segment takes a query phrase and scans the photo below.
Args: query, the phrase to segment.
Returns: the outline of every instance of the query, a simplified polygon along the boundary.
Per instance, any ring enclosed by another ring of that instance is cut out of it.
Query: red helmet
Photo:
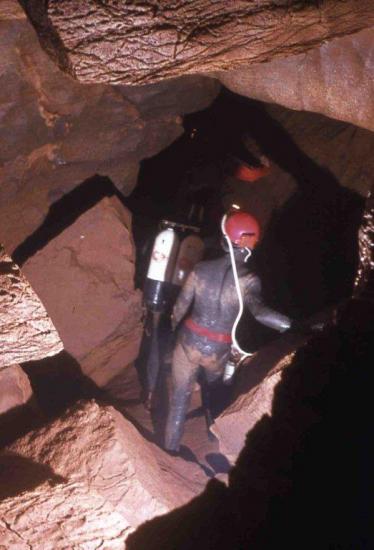
[[[260,237],[260,229],[258,221],[251,215],[245,212],[235,212],[227,217],[225,224],[225,230],[232,243],[238,247],[243,248],[247,247],[252,250],[256,245]]]

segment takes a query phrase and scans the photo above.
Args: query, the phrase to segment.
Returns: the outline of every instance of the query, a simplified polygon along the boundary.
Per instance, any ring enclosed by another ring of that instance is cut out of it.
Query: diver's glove
[[[293,320],[291,324],[290,330],[293,332],[309,335],[314,334],[318,334],[322,333],[325,328],[327,323],[320,321],[295,320]]]

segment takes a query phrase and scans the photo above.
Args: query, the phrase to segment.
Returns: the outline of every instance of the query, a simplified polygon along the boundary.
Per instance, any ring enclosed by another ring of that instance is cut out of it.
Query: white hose
[[[236,338],[236,330],[239,322],[244,310],[244,306],[237,269],[232,242],[227,234],[225,227],[225,223],[228,215],[224,215],[222,219],[221,225],[221,229],[224,236],[228,244],[230,256],[233,272],[235,284],[236,289],[239,301],[239,311],[232,328],[231,332],[232,344],[231,349],[234,349],[240,353],[241,357],[240,361],[241,363],[244,359],[253,355],[252,353],[245,352],[240,346]],[[247,248],[248,253],[245,259],[245,261],[249,258],[251,254],[251,250]]]

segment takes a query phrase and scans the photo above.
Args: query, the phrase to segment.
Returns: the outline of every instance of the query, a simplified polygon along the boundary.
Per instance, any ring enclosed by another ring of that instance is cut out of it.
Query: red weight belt
[[[215,332],[205,327],[198,324],[190,318],[189,318],[184,321],[185,326],[189,328],[192,331],[201,336],[204,336],[213,341],[224,343],[232,343],[232,339],[230,334],[224,333]]]

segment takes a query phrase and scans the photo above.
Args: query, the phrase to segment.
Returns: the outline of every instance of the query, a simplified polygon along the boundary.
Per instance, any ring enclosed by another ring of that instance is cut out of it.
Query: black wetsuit
[[[184,319],[178,330],[178,337],[173,357],[172,368],[173,390],[166,429],[165,448],[169,450],[178,451],[192,391],[200,369],[204,368],[206,379],[211,382],[221,377],[231,349],[231,330],[239,310],[239,301],[229,254],[221,258],[198,263],[189,276],[173,309],[173,322],[174,328]],[[261,295],[261,283],[259,277],[249,271],[244,262],[247,251],[243,249],[235,249],[235,257],[244,304],[260,323],[282,332],[290,328],[292,319],[271,309],[263,303]]]

